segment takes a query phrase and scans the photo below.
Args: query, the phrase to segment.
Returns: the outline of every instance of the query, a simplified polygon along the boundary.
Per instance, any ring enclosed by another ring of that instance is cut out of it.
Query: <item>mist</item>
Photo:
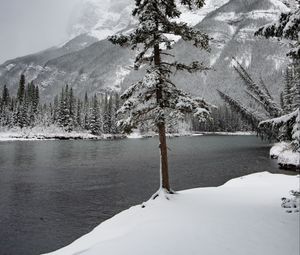
[[[62,43],[68,38],[67,27],[68,29],[69,18],[73,10],[80,0],[8,0],[0,0],[0,63],[2,63],[9,59],[22,56],[42,50]]]

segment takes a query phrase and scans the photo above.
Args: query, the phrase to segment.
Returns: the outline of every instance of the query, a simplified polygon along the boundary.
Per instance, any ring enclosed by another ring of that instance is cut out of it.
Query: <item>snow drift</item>
[[[201,188],[179,192],[169,200],[160,198],[144,203],[145,207],[137,206],[131,208],[102,223],[91,232],[64,248],[49,254],[54,255],[94,255],[103,254],[107,255],[126,254],[160,255],[165,254],[181,255],[186,254],[194,255],[198,254],[213,255],[221,254],[226,255],[259,255],[263,254],[282,255],[286,254],[293,255],[298,255],[299,250],[299,200],[294,204],[297,208],[289,209],[287,214],[286,209],[281,207],[281,197],[291,198],[290,190],[299,190],[299,176],[276,175],[265,172],[251,175],[232,180],[222,186],[215,188]]]

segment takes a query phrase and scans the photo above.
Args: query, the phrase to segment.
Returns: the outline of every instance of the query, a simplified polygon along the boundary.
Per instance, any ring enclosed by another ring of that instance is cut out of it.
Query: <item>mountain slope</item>
[[[86,5],[74,21],[71,31],[72,36],[77,36],[63,46],[50,49],[43,52],[9,61],[0,66],[0,84],[7,84],[10,89],[16,89],[20,74],[24,71],[28,79],[41,86],[42,96],[51,99],[53,95],[59,92],[62,85],[67,83],[73,86],[76,94],[82,94],[85,90],[90,94],[100,92],[104,89],[110,89],[121,90],[120,86],[126,87],[140,76],[140,72],[131,71],[128,67],[133,61],[134,53],[129,50],[115,46],[103,39],[108,35],[130,29],[134,25],[134,21],[129,14],[132,7],[125,1],[113,0],[110,5],[101,5],[98,0],[88,0]],[[280,78],[286,64],[286,59],[284,49],[278,42],[254,37],[254,31],[259,27],[276,19],[280,11],[288,8],[278,0],[217,0],[219,1],[209,0],[203,9],[191,12],[183,8],[182,19],[206,32],[213,38],[211,55],[200,51],[182,41],[177,42],[174,50],[179,59],[184,62],[190,62],[194,60],[202,60],[215,69],[205,74],[187,75],[179,72],[175,78],[179,85],[198,95],[201,95],[215,102],[219,101],[214,88],[220,88],[224,90],[230,90],[239,96],[243,95],[239,79],[231,66],[231,57],[235,57],[248,68],[250,73],[254,73],[258,79],[261,73],[273,92],[277,95],[281,82]]]

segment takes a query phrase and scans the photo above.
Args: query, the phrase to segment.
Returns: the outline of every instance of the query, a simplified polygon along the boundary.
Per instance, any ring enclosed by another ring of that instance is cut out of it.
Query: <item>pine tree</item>
[[[90,128],[91,132],[93,135],[97,135],[101,134],[102,130],[101,126],[102,126],[99,108],[99,105],[98,100],[96,95],[94,95],[92,106],[92,109],[90,121]]]
[[[6,106],[9,104],[10,99],[9,92],[6,85],[5,84],[2,92],[2,103],[5,107]]]
[[[72,87],[71,87],[69,91],[68,98],[68,110],[69,116],[67,122],[67,131],[70,132],[74,129],[75,121],[75,100]]]
[[[294,75],[292,93],[292,110],[295,110],[300,108],[300,60],[294,60],[293,64]]]
[[[246,91],[247,95],[254,99],[257,103],[263,107],[270,116],[271,117],[277,117],[282,115],[282,110],[278,104],[274,101],[265,85],[260,84],[260,85],[254,81],[250,75],[240,63],[234,58],[233,59],[234,68],[244,83],[246,87]]]
[[[299,39],[300,27],[300,4],[298,0],[298,3],[291,7],[291,11],[287,13],[281,13],[279,20],[271,24],[261,27],[255,34],[256,36],[261,35],[267,37],[265,38],[273,37],[286,40],[292,42],[292,43],[286,45],[288,45],[289,48],[292,44],[292,48],[288,54],[291,58],[296,59],[300,59],[300,43]]]
[[[113,99],[114,97],[114,102],[112,103],[113,105],[111,115],[111,134],[117,134],[119,133],[119,129],[117,125],[117,117],[116,113],[120,106],[120,102],[119,95],[118,93],[115,93]]]
[[[108,95],[106,93],[105,96],[104,106],[103,121],[103,132],[106,134],[110,134],[112,130],[112,94],[108,99]]]
[[[53,108],[52,119],[52,123],[56,124],[58,122],[59,118],[59,99],[57,95],[54,98]]]
[[[76,124],[78,127],[82,127],[82,103],[80,99],[77,100],[76,115]]]
[[[173,40],[165,35],[175,35],[180,37],[185,41],[191,41],[195,47],[209,51],[209,38],[206,34],[192,28],[183,22],[176,22],[175,19],[180,17],[181,13],[178,8],[179,4],[184,5],[191,9],[195,7],[201,8],[204,4],[204,0],[181,0],[179,3],[174,0],[136,0],[133,14],[138,20],[138,26],[130,35],[119,35],[108,38],[112,43],[130,47],[134,50],[140,50],[136,57],[134,66],[136,70],[143,64],[148,64],[148,66],[145,77],[140,81],[134,84],[122,94],[121,98],[125,101],[118,113],[121,118],[119,122],[120,127],[126,132],[130,132],[140,123],[148,120],[152,120],[157,128],[159,134],[161,163],[161,185],[160,190],[154,197],[158,196],[160,191],[168,193],[172,193],[169,182],[168,161],[166,135],[166,128],[167,118],[183,118],[185,113],[193,113],[201,119],[207,119],[209,112],[209,105],[203,100],[198,98],[194,99],[189,95],[176,87],[170,77],[173,72],[186,70],[191,73],[198,71],[209,70],[203,64],[196,61],[189,65],[176,62],[168,62],[172,55],[167,52],[172,49]]]
[[[299,152],[300,154],[300,108],[297,109],[297,114],[296,118],[295,123],[293,126],[292,135],[292,140],[293,138],[292,144],[294,148],[292,149],[296,152]]]
[[[60,97],[59,115],[58,121],[60,126],[64,128],[67,127],[69,118],[69,109],[67,101],[67,97],[66,92],[68,92],[68,89],[66,87],[62,89]]]
[[[32,91],[32,98],[33,102],[32,100],[33,109],[34,113],[36,113],[38,108],[40,97],[39,92],[39,88],[38,86],[34,86],[33,84]]]
[[[90,129],[89,116],[89,101],[88,97],[87,92],[85,92],[84,101],[84,103],[83,124],[84,129],[88,130]]]
[[[292,107],[293,95],[292,96],[293,78],[293,72],[291,67],[289,67],[286,69],[285,80],[285,86],[283,92],[283,109],[285,113],[289,113],[291,111]]]
[[[228,95],[218,90],[218,92],[221,98],[228,104],[231,109],[239,114],[243,120],[247,122],[250,126],[251,125],[254,130],[258,131],[258,125],[263,119],[255,112],[249,110],[248,107],[245,106],[240,102],[232,98]],[[221,118],[216,118],[219,119]]]
[[[17,98],[20,103],[23,102],[24,97],[25,93],[25,76],[23,73],[20,78],[18,91],[17,96]]]

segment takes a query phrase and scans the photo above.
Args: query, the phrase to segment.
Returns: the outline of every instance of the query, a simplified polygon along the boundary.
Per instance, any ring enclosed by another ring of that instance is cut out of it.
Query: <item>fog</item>
[[[0,0],[0,63],[1,63],[9,59],[33,53],[61,43],[68,38],[67,30],[70,14],[80,0]]]

